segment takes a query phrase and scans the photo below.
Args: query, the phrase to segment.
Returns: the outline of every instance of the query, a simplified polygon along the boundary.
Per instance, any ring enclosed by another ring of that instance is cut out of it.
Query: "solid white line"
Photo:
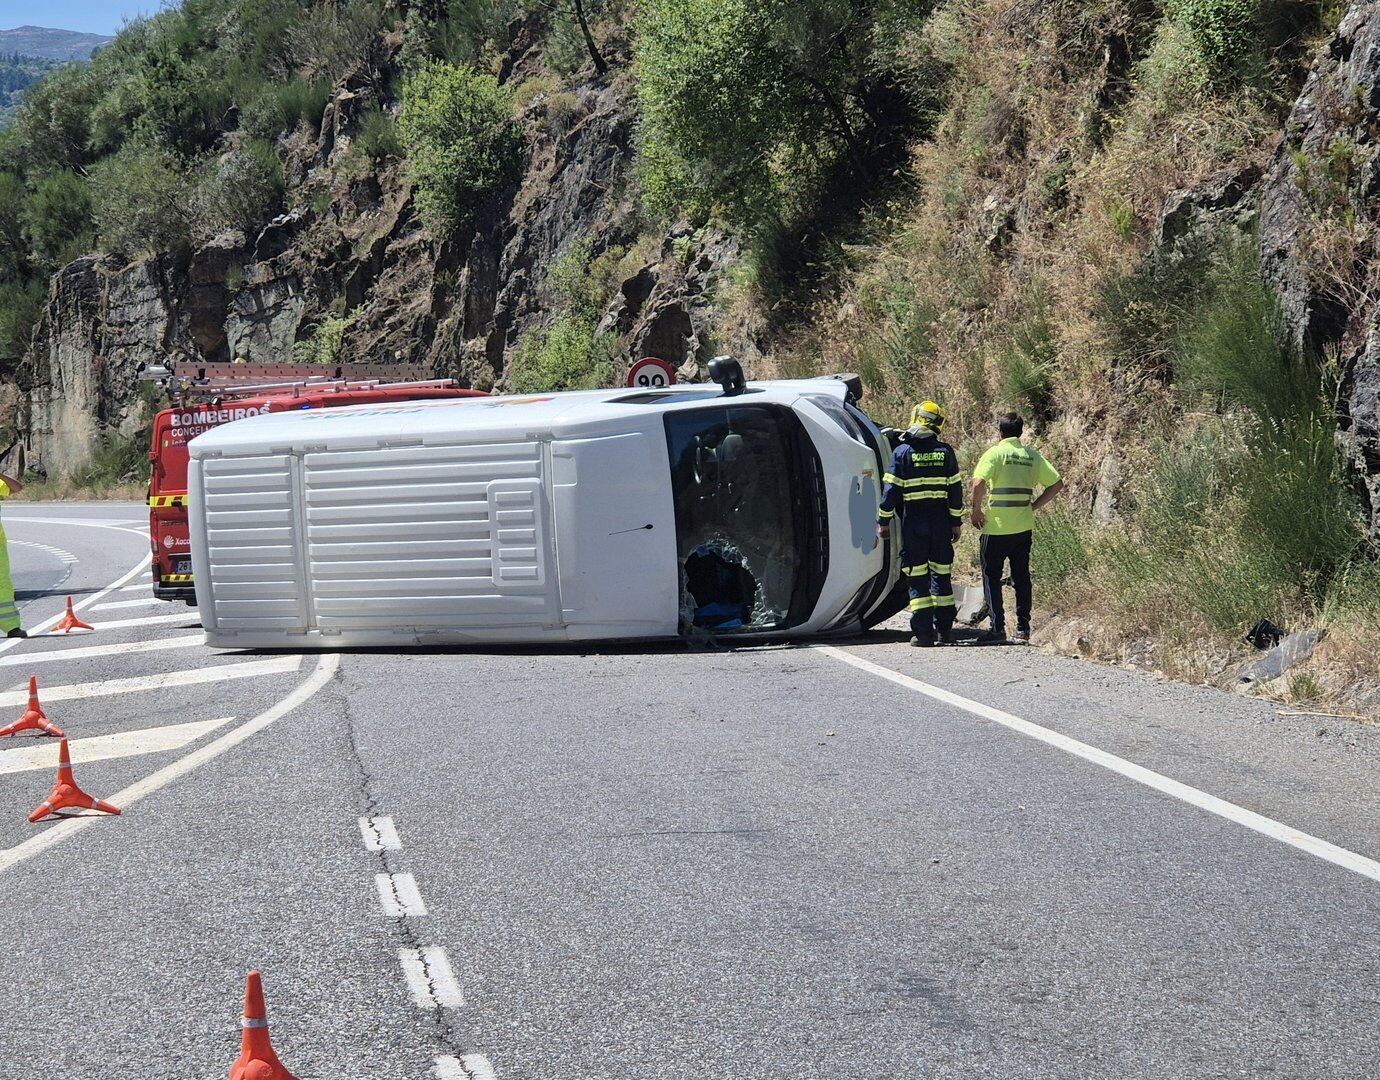
[[[147,676],[54,686],[41,688],[40,694],[42,702],[70,700],[135,693],[172,687],[293,672],[301,668],[302,654],[163,673]],[[0,707],[28,703],[27,689],[0,693]]]
[[[108,656],[150,652],[172,649],[192,647],[204,644],[204,635],[194,634],[189,636],[57,649],[51,649],[40,652],[27,652],[11,656],[0,656],[0,667],[13,666],[25,667],[35,664]]]
[[[362,837],[367,850],[372,851],[395,851],[403,849],[392,818],[385,816],[370,818],[362,817],[358,819]]]
[[[92,605],[91,611],[131,608],[160,604],[165,602],[150,595],[137,599],[108,602]]]
[[[289,713],[306,701],[329,682],[339,665],[339,654],[327,654],[321,657],[313,673],[291,693],[269,709],[204,746],[191,752],[160,770],[109,797],[108,801],[124,809],[243,742]],[[102,818],[96,817],[74,817],[54,824],[41,833],[14,847],[0,852],[0,873],[24,860],[49,848]]]
[[[234,717],[167,725],[74,740],[69,743],[73,763],[97,761],[181,749],[234,719]],[[59,749],[55,740],[48,740],[41,744],[24,746],[0,751],[0,775],[40,769],[53,769],[57,766]]]
[[[430,946],[419,949],[401,948],[398,952],[400,962],[415,1004],[421,1009],[454,1008],[464,1005],[463,994],[453,972],[445,950],[441,947]]]
[[[496,1073],[486,1056],[478,1054],[470,1054],[461,1059],[450,1055],[437,1057],[432,1072],[436,1080],[497,1080]]]
[[[151,589],[151,580],[144,580],[132,585],[127,585],[122,587],[119,591],[126,592],[130,592]]]
[[[196,609],[187,609],[186,611],[171,614],[137,617],[109,621],[93,622],[94,631],[98,631],[179,623],[199,626],[199,615]],[[63,633],[42,636],[67,637]],[[76,636],[87,632],[77,632],[70,636]]]
[[[1016,716],[931,685],[859,657],[835,646],[815,646],[818,650],[845,663],[941,702],[986,719],[1075,756],[1098,765],[1124,777],[1380,883],[1380,863],[1204,792],[1100,749]]]
[[[387,917],[421,917],[426,915],[427,911],[412,873],[380,873],[375,875],[376,886],[384,913]]]

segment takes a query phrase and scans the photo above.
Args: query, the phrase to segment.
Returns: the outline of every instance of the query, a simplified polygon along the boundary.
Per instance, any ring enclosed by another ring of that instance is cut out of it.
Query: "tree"
[[[876,21],[883,11],[893,19],[899,9],[918,21],[933,5],[927,0],[884,0],[863,4],[837,0],[645,0],[638,22],[636,57],[640,111],[641,169],[646,197],[658,209],[684,208],[704,212],[721,203],[737,216],[749,219],[774,213],[842,164],[863,184],[871,179],[871,157],[879,136],[904,126],[906,117],[898,114],[889,71],[874,61]]]
[[[61,171],[39,182],[25,207],[23,232],[29,248],[38,264],[51,271],[70,261],[91,246],[93,239],[91,215],[92,209],[87,182],[73,173]]]
[[[92,169],[93,206],[96,225],[102,248],[132,257],[163,251],[186,243],[189,235],[188,193],[180,162],[173,154],[161,149],[129,145],[105,159]]]
[[[468,67],[430,60],[405,81],[398,130],[409,156],[409,165],[421,216],[438,236],[470,225],[481,202],[509,181],[520,164],[522,130],[512,115],[510,96],[493,76]]]

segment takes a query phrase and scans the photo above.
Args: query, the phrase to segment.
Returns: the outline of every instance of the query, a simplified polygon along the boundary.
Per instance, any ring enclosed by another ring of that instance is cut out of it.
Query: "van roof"
[[[587,427],[601,432],[644,429],[649,415],[708,405],[714,402],[788,404],[804,394],[824,394],[842,399],[847,388],[833,378],[750,383],[744,396],[726,399],[713,384],[684,384],[654,391],[625,388],[455,399],[394,402],[332,408],[307,408],[257,416],[223,425],[195,438],[190,445],[191,457],[261,453],[270,448],[320,444],[328,440],[332,446],[375,445],[381,440],[443,438],[460,433],[493,437],[547,433],[570,436]]]

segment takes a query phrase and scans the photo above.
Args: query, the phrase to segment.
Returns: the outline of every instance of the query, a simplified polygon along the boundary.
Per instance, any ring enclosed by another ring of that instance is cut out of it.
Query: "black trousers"
[[[1032,532],[1004,535],[982,535],[980,543],[981,557],[985,595],[990,616],[990,625],[993,631],[1005,633],[1005,615],[1002,590],[1003,567],[1009,561],[1016,602],[1016,625],[1018,630],[1029,630],[1032,604],[1032,586],[1030,572],[1030,559],[1032,544]]]

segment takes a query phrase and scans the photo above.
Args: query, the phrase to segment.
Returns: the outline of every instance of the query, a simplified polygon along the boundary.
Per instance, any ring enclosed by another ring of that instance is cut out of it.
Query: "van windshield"
[[[722,633],[784,629],[807,620],[817,603],[827,570],[827,523],[822,464],[809,436],[792,410],[772,405],[738,404],[668,413],[665,419],[677,526],[681,632],[704,631]]]

